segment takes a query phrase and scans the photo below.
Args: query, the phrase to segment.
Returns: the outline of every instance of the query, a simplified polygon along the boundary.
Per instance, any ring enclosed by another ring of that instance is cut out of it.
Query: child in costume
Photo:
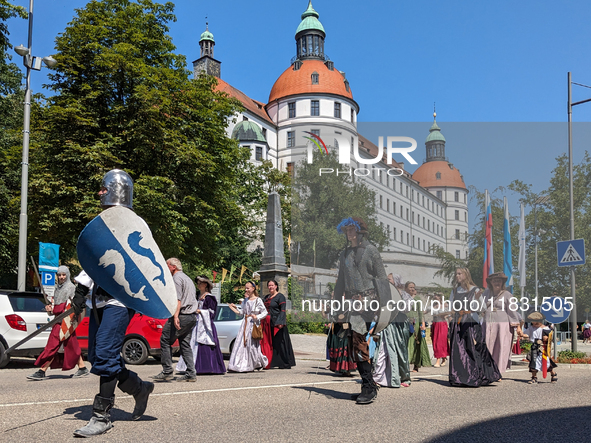
[[[553,336],[553,332],[549,327],[544,325],[545,316],[539,312],[533,312],[527,317],[526,321],[531,322],[532,327],[531,332],[532,348],[531,346],[529,369],[532,375],[531,380],[527,383],[532,384],[538,384],[537,373],[542,370],[543,378],[547,377],[548,368],[550,369],[551,383],[557,382],[557,375],[554,369],[558,366],[551,356],[551,345]]]

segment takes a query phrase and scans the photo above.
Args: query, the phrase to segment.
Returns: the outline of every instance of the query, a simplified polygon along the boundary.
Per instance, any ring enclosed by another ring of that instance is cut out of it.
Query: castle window
[[[248,118],[245,116],[243,116],[243,121],[248,121]]]
[[[293,131],[291,131],[287,133],[287,146],[288,148],[296,146],[295,145],[295,132]]]
[[[455,231],[455,238],[456,240],[460,240],[460,231],[461,230],[457,229]]]
[[[289,162],[288,164],[287,162],[287,171],[289,175],[289,176],[293,178],[294,174],[294,164],[293,162]]]
[[[334,105],[334,117],[337,118],[341,118],[341,103],[337,102],[335,102]]]
[[[319,74],[315,72],[313,74],[312,72],[311,78],[312,84],[319,84]]]
[[[311,100],[311,116],[319,116],[319,101],[317,100]]]
[[[459,210],[455,210],[455,220],[459,220],[460,219],[459,214]]]
[[[288,104],[289,118],[295,118],[296,116],[296,111],[295,102],[289,102]]]
[[[318,136],[320,136],[320,130],[318,129],[311,129],[311,131],[310,132],[315,135]]]
[[[442,198],[442,191],[438,191],[436,192],[437,198],[441,200]],[[438,211],[437,212],[438,214]]]
[[[459,192],[454,192],[454,200],[455,202],[459,202]]]
[[[460,250],[456,250],[456,259],[460,259]]]
[[[437,180],[441,179],[441,174],[442,173],[438,172],[436,174],[436,179],[439,179]]]
[[[256,146],[255,151],[255,159],[258,161],[262,161],[263,159],[263,148],[260,146]]]
[[[267,129],[265,128],[263,128],[262,131],[263,136],[265,139],[266,141],[267,139]]]
[[[345,80],[345,86],[346,92],[350,92],[349,84],[348,80]]]
[[[354,111],[355,110],[351,109],[351,122],[354,122]]]

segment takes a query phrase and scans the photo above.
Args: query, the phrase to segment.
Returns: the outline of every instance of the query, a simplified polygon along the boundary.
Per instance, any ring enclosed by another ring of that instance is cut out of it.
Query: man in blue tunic
[[[132,416],[132,420],[138,420],[145,412],[149,396],[154,388],[154,383],[142,381],[137,374],[127,369],[121,356],[121,352],[127,327],[135,312],[115,299],[103,289],[96,286],[91,278],[84,271],[74,279],[78,282],[73,304],[77,313],[84,311],[85,302],[90,304],[93,310],[89,323],[88,358],[92,365],[91,373],[100,376],[100,387],[93,404],[93,414],[88,424],[73,433],[78,437],[88,437],[103,434],[113,427],[110,418],[110,411],[114,404],[115,390],[117,386],[125,393],[132,395],[135,400],[135,407]],[[132,210],[133,182],[130,176],[122,170],[115,169],[108,172],[104,177],[99,195],[103,209],[115,206],[123,206]]]

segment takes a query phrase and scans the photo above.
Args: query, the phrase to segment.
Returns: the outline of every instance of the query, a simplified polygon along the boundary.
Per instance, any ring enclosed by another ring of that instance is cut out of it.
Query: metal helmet
[[[114,169],[105,174],[102,183],[102,187],[108,191],[100,197],[102,207],[115,206],[123,206],[132,209],[133,193],[133,181],[129,175],[125,171],[118,169]]]

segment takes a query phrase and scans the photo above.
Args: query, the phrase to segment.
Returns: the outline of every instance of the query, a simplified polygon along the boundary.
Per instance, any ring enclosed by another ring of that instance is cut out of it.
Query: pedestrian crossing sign
[[[585,264],[585,250],[584,239],[576,239],[578,240],[561,241],[557,243],[557,252],[558,266],[561,267],[581,265]]]

